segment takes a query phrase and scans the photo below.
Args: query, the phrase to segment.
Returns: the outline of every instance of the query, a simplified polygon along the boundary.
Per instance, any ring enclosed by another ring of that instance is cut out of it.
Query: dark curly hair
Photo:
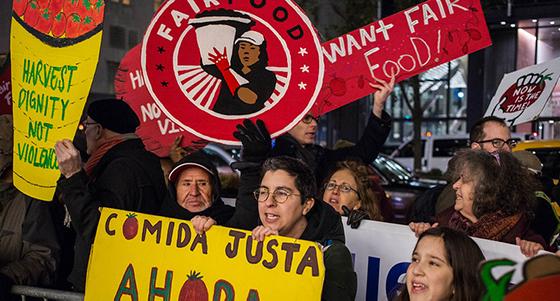
[[[374,220],[381,221],[383,220],[378,205],[378,200],[374,193],[368,173],[367,166],[360,162],[352,160],[345,161],[341,161],[337,162],[336,167],[324,181],[321,193],[323,196],[325,184],[329,181],[333,174],[340,170],[348,170],[352,175],[357,185],[358,197],[360,201],[361,207],[363,209],[368,213],[369,219]]]
[[[525,169],[522,167],[521,163],[508,152],[501,152],[494,155],[481,150],[462,150],[457,153],[450,164],[454,165],[457,177],[462,176],[464,182],[474,181],[473,211],[474,215],[478,218],[488,213],[499,211],[507,215],[511,215],[523,212],[529,212],[532,208],[535,201],[534,191],[538,188],[538,184],[534,177]]]

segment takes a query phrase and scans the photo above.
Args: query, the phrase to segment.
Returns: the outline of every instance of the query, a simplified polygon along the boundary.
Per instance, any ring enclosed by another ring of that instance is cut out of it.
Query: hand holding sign
[[[376,79],[377,83],[373,83],[369,82],[368,84],[373,88],[378,90],[374,93],[373,114],[379,118],[381,118],[383,109],[386,102],[389,96],[393,92],[395,81],[395,76],[393,75],[389,83],[385,81],[380,79]]]
[[[67,178],[69,178],[73,175],[79,172],[82,168],[82,163],[80,154],[71,141],[67,139],[61,141],[57,141],[54,147],[57,158],[58,165],[60,170],[61,174]]]

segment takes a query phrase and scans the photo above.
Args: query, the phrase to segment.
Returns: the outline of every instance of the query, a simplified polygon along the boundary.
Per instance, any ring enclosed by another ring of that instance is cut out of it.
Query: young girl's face
[[[433,301],[446,300],[450,300],[453,295],[453,270],[448,261],[444,245],[444,241],[441,237],[429,236],[424,236],[418,243],[416,248],[413,253],[412,261],[407,270],[406,279],[407,289],[411,300],[429,300]]]

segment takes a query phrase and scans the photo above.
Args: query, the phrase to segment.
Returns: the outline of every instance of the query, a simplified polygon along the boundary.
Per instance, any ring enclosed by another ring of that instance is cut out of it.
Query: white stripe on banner
[[[387,295],[395,286],[398,281],[403,282],[407,267],[411,259],[411,255],[417,239],[408,226],[388,223],[369,221],[363,221],[358,229],[352,229],[346,225],[346,218],[342,217],[345,225],[346,244],[354,256],[354,266],[358,279],[358,288],[356,300],[361,301],[387,300]],[[527,258],[522,255],[518,246],[499,242],[474,238],[487,259],[507,258],[519,263],[515,266],[516,271],[512,282],[517,283],[522,279],[521,268],[523,263]],[[515,267],[493,268],[493,274],[497,278]]]

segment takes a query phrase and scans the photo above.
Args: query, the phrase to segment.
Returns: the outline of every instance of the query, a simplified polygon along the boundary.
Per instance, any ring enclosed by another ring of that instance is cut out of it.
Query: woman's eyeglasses
[[[286,189],[279,188],[272,192],[272,196],[274,201],[281,204],[287,201],[287,200],[291,195],[300,196],[302,195],[298,194],[297,194],[290,191]],[[253,192],[255,199],[259,202],[264,202],[269,198],[270,194],[271,194],[268,188],[264,187],[260,187]]]
[[[330,182],[325,184],[324,189],[329,191],[337,189],[342,193],[347,193],[354,192],[359,195],[358,191],[350,186],[350,185],[345,183],[339,184],[334,183],[336,182]]]

